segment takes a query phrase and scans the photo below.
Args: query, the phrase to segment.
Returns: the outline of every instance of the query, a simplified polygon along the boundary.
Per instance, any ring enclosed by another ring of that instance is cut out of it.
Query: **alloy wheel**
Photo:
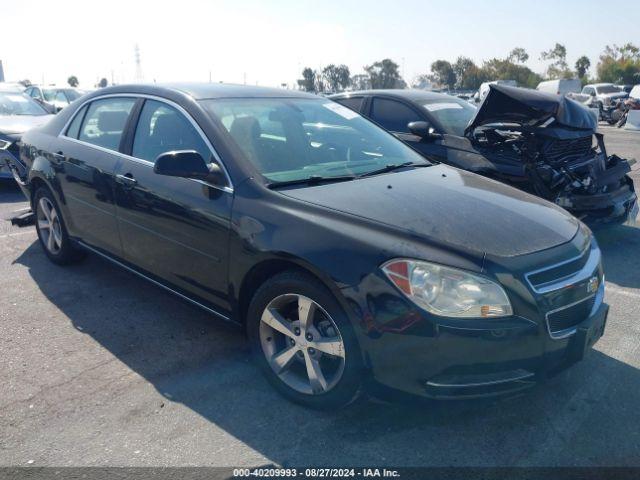
[[[39,199],[37,215],[38,229],[43,244],[48,251],[52,254],[58,254],[62,247],[62,227],[60,222],[60,218],[52,202],[46,196]]]
[[[262,350],[271,369],[287,386],[301,393],[317,395],[330,391],[340,380],[344,371],[345,361],[345,350],[344,343],[336,323],[320,305],[309,298],[298,294],[286,294],[277,297],[270,302],[262,313],[259,331]]]

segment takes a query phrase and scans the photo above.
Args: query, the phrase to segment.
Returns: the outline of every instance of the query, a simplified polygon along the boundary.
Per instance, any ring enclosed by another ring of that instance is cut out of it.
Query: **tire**
[[[33,208],[35,217],[36,229],[40,243],[49,260],[59,265],[68,265],[79,261],[85,256],[85,252],[74,246],[69,237],[64,220],[59,207],[54,197],[49,189],[45,187],[40,187],[36,192],[34,196]]]
[[[351,324],[337,300],[323,284],[310,275],[295,271],[287,271],[271,278],[257,290],[250,303],[247,315],[247,330],[254,359],[273,387],[289,400],[313,409],[334,410],[343,407],[356,400],[360,395],[363,376],[363,363],[359,347]],[[305,316],[308,320],[304,322],[300,311],[313,313]]]

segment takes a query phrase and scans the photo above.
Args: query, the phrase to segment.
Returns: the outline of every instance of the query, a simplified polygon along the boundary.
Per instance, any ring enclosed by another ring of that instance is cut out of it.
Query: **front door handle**
[[[136,181],[132,174],[128,173],[123,175],[120,174],[116,175],[116,181],[121,184],[127,187],[132,188],[136,186],[137,184],[137,179]]]

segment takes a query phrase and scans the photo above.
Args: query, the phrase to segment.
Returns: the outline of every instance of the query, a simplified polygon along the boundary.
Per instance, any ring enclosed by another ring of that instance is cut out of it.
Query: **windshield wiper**
[[[332,176],[327,176],[313,175],[306,178],[283,181],[277,181],[267,184],[268,188],[277,188],[286,186],[297,185],[316,185],[322,183],[329,183],[347,181],[352,180],[358,178],[358,177],[354,175]]]
[[[358,178],[371,176],[384,173],[390,172],[399,169],[407,167],[428,167],[433,165],[429,163],[404,162],[399,164],[389,164],[384,167],[380,169],[375,170],[359,175]]]

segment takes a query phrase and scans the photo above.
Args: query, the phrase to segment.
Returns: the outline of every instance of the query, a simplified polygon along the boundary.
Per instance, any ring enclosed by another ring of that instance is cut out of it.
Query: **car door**
[[[114,181],[114,173],[121,156],[119,149],[126,123],[135,103],[135,98],[119,97],[110,97],[91,101],[78,110],[67,127],[51,144],[52,162],[56,165],[60,187],[64,201],[63,209],[70,233],[89,245],[116,255],[121,256],[121,247],[115,214]]]
[[[155,159],[162,153],[175,150],[195,150],[206,160],[219,162],[210,144],[195,122],[183,109],[169,102],[156,99],[145,99],[138,116],[135,132],[131,137],[127,158],[120,164],[116,177],[116,192],[119,228],[126,260],[190,296],[196,295],[218,309],[227,309],[229,305],[227,297],[227,263],[231,210],[233,197],[230,185],[214,186],[198,180],[158,175],[153,169]]]
[[[390,98],[378,96],[373,96],[370,101],[368,116],[375,122],[402,140],[427,157],[442,161],[446,160],[447,152],[446,148],[442,144],[442,140],[437,140],[426,138],[422,138],[409,132],[408,123],[416,121],[425,121],[430,123],[427,117],[408,104]]]

